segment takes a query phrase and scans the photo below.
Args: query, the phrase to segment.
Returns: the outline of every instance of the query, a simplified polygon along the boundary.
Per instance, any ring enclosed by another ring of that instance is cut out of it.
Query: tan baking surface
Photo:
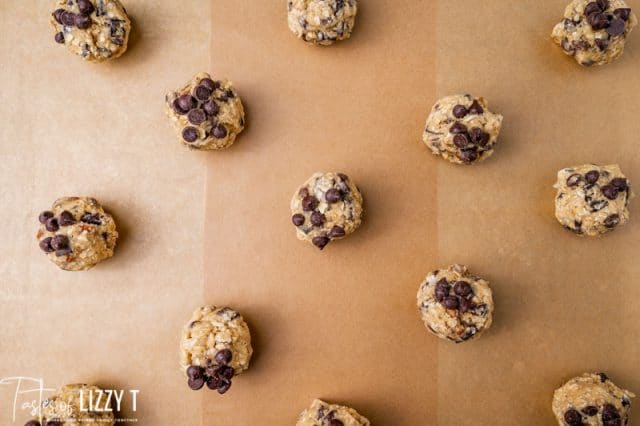
[[[3,204],[0,273],[4,325],[0,330],[0,377],[20,374],[46,377],[48,386],[81,379],[111,386],[141,389],[138,415],[142,424],[213,425],[295,424],[296,415],[316,397],[351,404],[378,425],[553,425],[550,402],[553,389],[571,376],[594,369],[607,371],[616,383],[640,394],[639,264],[640,210],[633,201],[630,225],[599,240],[580,239],[564,231],[553,219],[553,182],[558,168],[584,162],[618,162],[640,193],[639,149],[640,35],[634,32],[622,60],[603,68],[582,70],[549,41],[548,34],[565,7],[565,0],[484,1],[474,5],[467,1],[362,0],[353,39],[329,48],[313,48],[295,39],[287,28],[284,0],[127,1],[138,31],[130,52],[113,64],[93,66],[81,62],[54,44],[42,1],[1,1],[2,113],[0,192]],[[256,354],[250,371],[236,379],[228,395],[188,391],[177,368],[177,335],[193,307],[203,302],[232,305],[243,313],[253,330]],[[114,213],[125,234],[114,258],[88,273],[62,273],[40,256],[32,237],[37,213],[59,195],[78,192],[94,194]],[[214,75],[231,78],[245,101],[249,125],[232,149],[219,153],[188,152],[178,145],[161,111],[163,93],[207,66]],[[463,262],[493,282],[497,309],[493,328],[477,341],[455,346],[427,334],[414,307],[416,289],[428,270],[456,261]],[[426,114],[438,97],[466,91],[487,97],[492,108],[506,116],[501,143],[493,157],[477,167],[455,167],[431,156],[419,138]],[[366,224],[355,234],[320,251],[296,240],[288,206],[292,192],[317,169],[348,172],[365,195]],[[6,424],[10,392],[0,386],[0,420]],[[634,406],[632,422],[640,423],[640,410]]]

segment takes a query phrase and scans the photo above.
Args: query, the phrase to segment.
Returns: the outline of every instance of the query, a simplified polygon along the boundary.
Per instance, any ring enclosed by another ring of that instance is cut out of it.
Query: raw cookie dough
[[[40,227],[36,236],[39,242],[40,249],[46,253],[48,258],[63,270],[74,271],[86,270],[113,255],[118,236],[115,223],[111,215],[105,212],[100,204],[96,199],[87,197],[64,197],[55,201],[51,209],[39,214]]]
[[[296,426],[370,426],[370,421],[361,415],[353,409],[349,407],[327,403],[320,400],[316,399],[309,408],[305,409],[299,416]]]
[[[494,149],[502,124],[503,117],[488,110],[488,104],[482,97],[476,98],[467,94],[447,96],[441,99],[433,107],[427,119],[423,137],[423,141],[431,150],[434,155],[439,155],[453,163],[460,164],[470,164],[481,161],[493,154]]]
[[[321,250],[331,241],[342,238],[356,230],[361,224],[363,212],[363,197],[355,184],[347,175],[340,173],[318,173],[312,175],[294,195],[291,201],[292,221],[297,230],[297,235],[299,239],[310,242]]]
[[[127,49],[128,40],[131,27],[131,23],[125,9],[118,0],[56,0],[54,11],[52,15],[51,22],[55,29],[55,42],[65,44],[70,51],[91,62],[100,62],[121,56]]]
[[[188,384],[191,389],[197,390],[206,385],[222,394],[229,390],[233,376],[241,373],[248,369],[252,353],[251,338],[249,328],[240,314],[229,307],[217,307],[210,304],[196,309],[190,320],[183,329],[180,345],[180,366],[188,378]]]
[[[113,426],[115,423],[113,411],[106,411],[111,405],[107,400],[101,389],[94,385],[82,384],[69,384],[63,386],[51,397],[42,402],[42,423],[36,420],[29,421],[24,426],[47,426],[51,425],[60,426]],[[90,407],[88,402],[91,397],[94,405]],[[94,410],[94,408],[105,410],[105,411]],[[100,402],[97,401],[100,394],[101,396]]]
[[[621,56],[624,50],[626,38],[637,23],[637,18],[623,0],[574,0],[565,8],[564,19],[554,27],[551,36],[554,42],[560,46],[567,55],[572,56],[581,65],[586,66],[607,64]]]
[[[553,186],[558,190],[555,200],[555,214],[558,221],[566,228],[579,235],[596,236],[610,231],[626,223],[629,219],[628,203],[633,196],[627,179],[622,173],[618,165],[599,166],[591,164],[587,164],[570,168],[561,169],[558,173],[557,183]]]
[[[438,337],[458,343],[476,338],[491,326],[494,307],[491,288],[486,280],[470,274],[465,266],[455,264],[445,269],[437,270],[429,273],[419,289],[417,296],[417,302],[420,313],[427,329]]]
[[[559,425],[564,426],[621,426],[627,424],[631,398],[636,396],[632,393],[618,387],[610,381],[605,373],[586,373],[581,376],[573,378],[555,391],[553,397],[552,408]]]
[[[229,80],[214,81],[209,74],[203,72],[198,74],[190,81],[181,88],[166,95],[166,111],[178,132],[179,141],[190,148],[206,150],[213,150],[227,148],[233,144],[237,136],[244,128],[245,123],[243,106],[241,100]]]
[[[354,26],[357,9],[357,0],[288,0],[288,26],[296,36],[309,43],[324,45],[332,45],[335,41],[349,38]]]

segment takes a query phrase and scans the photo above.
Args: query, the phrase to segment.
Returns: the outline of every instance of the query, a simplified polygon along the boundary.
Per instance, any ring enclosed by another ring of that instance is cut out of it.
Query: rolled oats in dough
[[[330,45],[337,41],[349,38],[354,27],[357,10],[357,0],[288,0],[288,26],[296,36],[309,43],[324,45]]]
[[[131,29],[131,22],[122,4],[117,0],[56,0],[51,22],[55,30],[55,42],[65,44],[70,51],[90,62],[100,62],[121,56],[127,49],[128,40]]]
[[[572,56],[579,64],[584,66],[603,65],[612,62],[623,54],[626,38],[637,23],[637,18],[627,5],[624,0],[574,0],[565,8],[564,19],[554,27],[551,36],[554,42],[560,46],[567,55]]]
[[[355,231],[361,224],[363,212],[363,197],[355,184],[347,175],[340,173],[323,173],[319,172],[310,177],[294,195],[291,201],[292,221],[297,231],[298,238],[311,243],[321,250],[331,241],[345,237]]]
[[[42,402],[42,424],[37,420],[28,421],[25,426],[47,426],[51,425],[60,426],[113,426],[115,422],[113,411],[107,411],[113,408],[101,389],[94,385],[82,384],[69,384],[63,386],[51,397]],[[91,405],[87,402],[91,399],[94,402]]]
[[[555,391],[553,396],[552,409],[559,425],[564,426],[622,426],[627,424],[631,401],[635,394],[620,388],[611,382],[605,373],[586,373],[581,376],[573,378]]]
[[[370,426],[369,420],[364,417],[352,408],[346,406],[331,404],[317,399],[313,401],[310,407],[303,411],[300,415],[297,422],[297,426]]]
[[[40,249],[45,252],[48,258],[63,270],[76,271],[85,270],[90,268],[113,255],[118,235],[115,223],[111,215],[105,212],[100,204],[96,199],[88,197],[64,197],[55,201],[50,210],[44,211],[39,215],[40,227],[36,236],[39,242]]]
[[[198,390],[206,384],[209,388],[223,394],[230,388],[232,378],[248,369],[252,353],[251,338],[249,328],[240,314],[236,311],[228,307],[217,307],[210,304],[196,309],[190,320],[183,329],[180,345],[180,362],[181,368],[188,378],[188,384],[191,389]]]
[[[458,343],[477,338],[487,329],[491,326],[494,307],[491,288],[486,280],[470,274],[466,266],[455,264],[445,269],[440,269],[429,273],[424,281],[420,286],[417,296],[417,302],[420,313],[427,329],[438,337]]]
[[[189,148],[205,150],[214,150],[226,148],[233,144],[238,134],[244,129],[245,115],[241,99],[229,80],[213,80],[209,74],[202,72],[176,91],[169,92],[166,96],[166,111],[177,131],[179,140]]]
[[[626,223],[629,219],[628,203],[633,196],[628,180],[622,173],[618,165],[599,166],[591,164],[562,169],[558,172],[557,181],[554,186],[557,190],[555,201],[555,214],[558,221],[566,228],[579,235],[596,236],[610,231]]]
[[[481,97],[475,98],[469,94],[448,96],[441,99],[434,105],[427,119],[423,136],[423,141],[430,149],[434,155],[439,155],[452,163],[461,164],[472,164],[483,160],[492,155],[501,129],[503,117],[489,111],[487,102]]]

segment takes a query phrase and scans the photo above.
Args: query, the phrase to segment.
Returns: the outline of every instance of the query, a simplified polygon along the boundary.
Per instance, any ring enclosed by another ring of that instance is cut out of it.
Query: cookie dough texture
[[[554,27],[551,36],[554,42],[560,46],[567,55],[572,56],[580,65],[587,66],[608,64],[622,55],[627,37],[637,23],[637,18],[631,10],[623,0],[600,0],[596,1],[584,0],[574,0],[565,8],[564,19]]]
[[[310,407],[303,411],[300,415],[297,422],[296,426],[369,426],[371,422],[356,411],[349,407],[327,403],[317,399],[313,401]]]
[[[557,190],[555,201],[555,214],[558,221],[566,228],[579,235],[596,236],[606,233],[626,223],[629,219],[628,203],[633,196],[628,180],[621,171],[618,165],[599,166],[591,164],[562,169],[558,172],[557,181],[554,186]]]
[[[74,271],[87,270],[113,255],[118,235],[115,223],[111,215],[107,214],[96,199],[88,197],[63,197],[54,202],[51,209],[43,212],[39,216],[40,226],[36,236],[41,250],[45,253],[50,260],[63,270]]]
[[[233,144],[238,134],[244,129],[245,115],[242,102],[231,82],[227,80],[213,80],[209,74],[203,72],[198,74],[182,87],[166,94],[166,111],[178,133],[179,140],[191,149],[214,150],[226,148]]]
[[[292,221],[297,231],[298,238],[311,243],[321,250],[331,241],[345,237],[355,231],[361,225],[363,212],[363,198],[355,183],[346,175],[342,173],[323,173],[319,172],[311,176],[294,195],[291,201]]]
[[[93,395],[94,404],[102,390],[96,386],[85,384],[69,384],[61,387],[54,395],[43,402],[42,415],[42,425],[54,424],[57,426],[113,426],[115,423],[113,411],[94,411],[88,404],[89,398]],[[98,408],[105,409],[105,398],[103,394],[102,401]]]
[[[617,386],[603,373],[586,373],[581,376],[573,378],[555,391],[552,404],[552,410],[560,426],[621,426],[627,424],[628,417],[631,404],[630,400],[636,395]]]
[[[128,40],[131,29],[131,22],[122,4],[117,0],[56,0],[51,22],[55,30],[55,42],[66,45],[69,50],[89,62],[100,62],[121,56],[127,49]]]
[[[251,344],[250,330],[240,313],[228,307],[218,307],[211,305],[205,305],[195,310],[189,322],[184,326],[180,343],[180,364],[181,368],[188,378],[190,387],[195,390],[200,389],[205,382],[211,389],[217,389],[223,393],[229,388],[233,376],[240,374],[248,369],[253,350]]]
[[[288,26],[296,36],[309,43],[324,45],[330,45],[337,41],[349,38],[354,27],[357,10],[357,0],[288,0]]]
[[[472,164],[483,160],[492,155],[501,129],[503,117],[489,111],[487,102],[481,97],[475,98],[469,94],[448,96],[441,99],[434,105],[427,119],[423,136],[423,141],[427,145],[434,155],[438,155],[455,164]]]
[[[428,274],[426,278],[420,286],[417,296],[417,302],[421,317],[430,332],[441,338],[458,343],[477,338],[491,326],[494,307],[491,288],[486,280],[470,274],[466,266],[455,264],[445,269],[436,270]]]

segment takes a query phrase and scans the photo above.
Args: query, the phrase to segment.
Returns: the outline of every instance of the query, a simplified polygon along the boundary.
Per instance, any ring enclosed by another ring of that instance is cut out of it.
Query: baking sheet
[[[632,32],[625,55],[614,64],[599,69],[581,69],[552,44],[548,35],[565,8],[565,0],[481,1],[362,1],[352,39],[326,49],[308,46],[293,37],[286,26],[285,5],[278,1],[127,1],[137,29],[130,52],[112,64],[91,67],[55,46],[40,1],[0,2],[3,21],[0,113],[7,119],[2,127],[0,193],[5,207],[0,229],[7,240],[0,247],[4,325],[0,330],[0,375],[42,375],[50,385],[79,380],[140,390],[137,416],[142,424],[228,425],[293,424],[298,413],[317,397],[350,404],[378,425],[552,425],[550,402],[553,390],[572,376],[591,370],[605,370],[619,386],[640,393],[638,317],[638,207],[632,201],[630,225],[600,239],[580,239],[564,231],[553,219],[553,184],[557,169],[584,162],[619,163],[633,184],[640,181],[638,164],[640,35]],[[255,354],[251,368],[223,398],[212,392],[188,392],[177,368],[177,338],[193,307],[205,302],[230,305],[241,311],[251,325]],[[84,274],[63,273],[40,257],[33,236],[36,214],[61,194],[93,193],[116,217],[124,235],[113,259]],[[161,111],[163,93],[207,67],[214,75],[233,80],[247,109],[248,127],[231,149],[213,154],[181,149]],[[415,307],[416,288],[429,270],[454,262],[465,263],[492,282],[496,304],[494,327],[479,340],[458,346],[440,341],[426,332]],[[430,155],[420,138],[427,111],[440,96],[468,91],[488,99],[492,109],[506,116],[500,144],[492,159],[473,167],[456,167]],[[320,252],[296,239],[288,207],[291,195],[314,171],[344,171],[354,179],[365,196],[366,221],[360,231]],[[7,422],[8,388],[0,387],[0,420]],[[638,407],[632,410],[631,424],[640,420]],[[168,31],[178,25],[190,31]]]

